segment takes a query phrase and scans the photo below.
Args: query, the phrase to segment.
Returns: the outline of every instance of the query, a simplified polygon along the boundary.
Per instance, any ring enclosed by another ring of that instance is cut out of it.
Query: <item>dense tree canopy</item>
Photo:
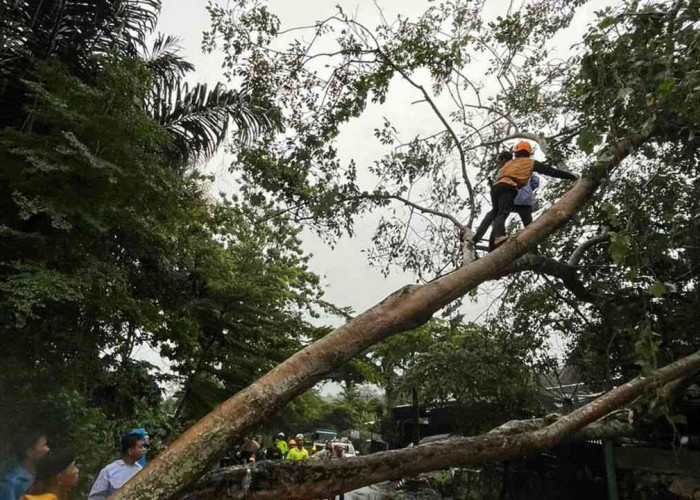
[[[249,92],[197,86],[188,91],[182,77],[194,67],[177,54],[175,38],[157,36],[152,50],[146,50],[144,40],[155,24],[158,2],[7,2],[0,3],[0,109],[0,195],[2,199],[0,264],[0,400],[4,401],[0,426],[5,444],[21,425],[44,427],[62,443],[81,442],[92,450],[85,452],[86,479],[112,456],[116,437],[131,427],[147,425],[158,443],[296,351],[316,330],[308,321],[323,306],[318,278],[307,269],[308,257],[302,252],[298,229],[281,220],[269,219],[264,208],[245,206],[229,195],[212,195],[210,181],[193,163],[212,154],[231,132],[242,141],[280,124],[276,112]],[[134,355],[146,346],[170,364],[167,374]],[[163,382],[181,383],[180,398],[173,407],[163,406]]]
[[[449,445],[340,465],[325,479],[332,489],[454,463],[471,464],[532,452],[561,440],[657,385],[698,372],[698,336],[688,327],[698,320],[698,165],[700,90],[697,0],[623,2],[599,12],[579,42],[567,52],[555,49],[586,2],[579,0],[537,0],[492,11],[476,0],[430,3],[423,15],[387,20],[379,7],[379,25],[369,26],[338,8],[309,28],[285,27],[264,2],[241,0],[226,6],[208,5],[213,27],[204,37],[204,50],[222,50],[230,89],[184,83],[193,67],[178,54],[176,38],[151,35],[160,6],[157,1],[0,1],[0,336],[0,398],[15,409],[0,426],[7,435],[20,417],[42,414],[30,399],[64,416],[64,439],[74,439],[82,422],[100,429],[91,443],[104,445],[121,428],[146,421],[164,437],[179,433],[180,425],[204,416],[119,494],[122,499],[172,496],[206,472],[230,443],[277,414],[280,425],[301,425],[299,409],[321,419],[324,410],[340,425],[361,425],[373,404],[357,404],[357,383],[366,380],[385,385],[388,401],[490,401],[503,412],[533,411],[536,371],[548,360],[547,341],[555,334],[566,340],[565,361],[578,367],[588,384],[607,390],[641,373],[644,377],[611,391],[598,403],[508,439],[500,432]],[[309,271],[300,236],[303,228],[315,229],[329,244],[353,230],[354,219],[377,211],[382,214],[368,256],[385,274],[397,268],[412,272],[423,286],[408,286],[356,317],[322,301],[319,278]],[[479,258],[469,241],[475,222],[489,207],[486,197],[497,151],[523,137],[537,145],[537,157],[583,175],[574,186],[554,181],[538,193],[544,209],[539,218],[498,250]],[[383,153],[366,166],[338,153],[344,126],[392,99],[397,84],[412,92],[402,105],[425,111],[425,126],[416,137],[386,117],[372,126]],[[215,196],[197,167],[230,136],[238,193]],[[484,324],[464,323],[460,301],[487,280],[497,279],[502,293]],[[347,398],[323,409],[315,393],[308,393],[285,413],[282,406],[326,378],[344,383]],[[149,345],[173,367],[166,377],[133,356],[136,346]],[[310,323],[321,307],[348,318],[334,331]],[[174,378],[180,384],[175,400],[163,406],[159,378]],[[333,474],[356,477],[340,484]],[[431,319],[441,308],[446,320]]]

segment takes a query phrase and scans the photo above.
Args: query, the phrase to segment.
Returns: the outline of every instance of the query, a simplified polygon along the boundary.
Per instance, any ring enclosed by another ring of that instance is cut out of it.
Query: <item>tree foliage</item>
[[[395,267],[412,272],[425,283],[473,259],[459,244],[487,204],[481,201],[493,172],[492,153],[515,138],[530,138],[555,165],[587,169],[577,194],[599,192],[575,221],[508,269],[485,269],[491,262],[525,252],[512,244],[469,275],[471,285],[499,275],[504,293],[486,327],[464,324],[457,303],[446,311],[452,322],[437,322],[392,339],[336,373],[328,373],[351,356],[341,351],[331,360],[321,352],[300,380],[317,380],[326,375],[346,383],[347,398],[328,410],[338,425],[360,425],[366,407],[349,404],[357,381],[382,374],[391,399],[419,393],[424,400],[495,401],[504,412],[530,406],[533,371],[547,335],[561,335],[567,340],[567,361],[580,367],[589,383],[606,388],[641,371],[645,387],[661,365],[698,349],[697,336],[686,327],[697,322],[698,88],[697,1],[629,2],[604,10],[564,61],[552,50],[583,1],[536,1],[493,18],[478,1],[462,0],[430,5],[423,15],[367,26],[339,9],[301,35],[285,29],[264,4],[242,0],[227,9],[211,4],[212,29],[203,42],[206,50],[223,47],[227,77],[243,84],[240,91],[185,86],[183,78],[193,68],[177,54],[175,38],[159,37],[149,50],[143,43],[155,20],[158,2],[5,2],[0,9],[0,201],[0,313],[3,350],[0,354],[0,397],[11,403],[38,394],[74,410],[90,400],[100,411],[75,417],[107,428],[106,417],[125,424],[131,414],[160,404],[152,367],[132,360],[135,346],[148,344],[172,363],[173,375],[183,382],[172,420],[194,420],[314,339],[327,346],[353,329],[328,334],[307,321],[321,302],[318,278],[309,272],[299,236],[303,226],[314,228],[330,242],[353,229],[354,217],[382,209],[369,259],[388,273]],[[396,84],[404,85],[429,113],[425,131],[414,137],[387,118],[376,124],[375,137],[385,152],[368,166],[340,156],[338,140],[345,125],[389,99]],[[192,162],[213,153],[226,137],[231,120],[246,144],[235,144],[233,170],[241,181],[240,197],[212,197]],[[200,463],[184,462],[157,486],[182,487],[237,428],[253,426],[254,411],[223,427]],[[430,318],[406,313],[372,325],[371,334],[345,349],[351,353]],[[269,391],[274,402],[253,407],[263,415],[305,387],[299,382]],[[430,304],[446,304],[471,286],[454,284]],[[540,196],[545,207],[562,195],[562,185],[550,185]],[[314,393],[299,402],[301,410],[322,416]],[[378,308],[410,303],[409,287]],[[624,144],[642,145],[618,169]],[[579,424],[570,419],[554,429],[559,439]],[[363,183],[358,169],[372,173],[374,184]],[[563,221],[554,213],[547,234]],[[293,407],[286,416],[298,425]]]
[[[413,272],[425,282],[460,265],[466,259],[458,237],[469,232],[478,212],[490,209],[483,197],[493,172],[495,151],[519,137],[534,140],[554,166],[579,169],[589,157],[630,133],[650,134],[646,146],[605,181],[603,194],[586,208],[579,221],[549,241],[543,248],[543,258],[571,265],[552,275],[551,269],[508,279],[497,316],[506,330],[514,325],[519,336],[564,334],[570,360],[586,371],[589,382],[604,383],[669,361],[696,349],[695,336],[683,329],[697,309],[694,264],[698,140],[696,2],[627,2],[603,10],[564,61],[552,43],[569,27],[581,2],[538,2],[493,18],[478,3],[462,1],[432,5],[416,19],[400,15],[394,22],[381,17],[378,26],[369,26],[340,9],[309,29],[314,35],[309,42],[286,30],[263,3],[240,4],[232,9],[210,8],[213,24],[208,46],[223,38],[227,70],[238,76],[253,76],[276,89],[292,135],[263,137],[258,145],[241,151],[236,166],[251,202],[271,196],[279,205],[278,215],[322,229],[350,230],[354,215],[384,206],[368,256],[388,274],[394,267]],[[336,145],[342,125],[360,117],[369,106],[381,105],[389,98],[391,85],[405,85],[418,99],[416,106],[430,118],[420,135],[407,138],[400,125],[385,118],[375,126],[375,136],[387,153],[367,167],[379,186],[370,188],[357,179],[355,162],[339,159]],[[561,184],[552,184],[539,193],[545,207],[563,193]],[[445,313],[460,314],[457,305]]]
[[[317,277],[309,271],[297,229],[284,221],[269,219],[264,207],[247,207],[230,196],[212,196],[210,180],[190,164],[201,154],[211,154],[224,140],[232,118],[239,132],[250,136],[280,124],[273,110],[252,105],[247,91],[206,90],[202,85],[182,95],[175,90],[192,66],[178,55],[175,39],[158,37],[150,53],[143,42],[156,20],[158,2],[3,2],[0,18],[0,96],[3,112],[0,123],[0,195],[2,199],[0,258],[0,338],[0,398],[9,410],[2,415],[3,439],[19,425],[53,427],[50,411],[31,419],[23,413],[21,401],[52,404],[65,395],[91,414],[67,416],[59,441],[67,444],[80,424],[91,425],[100,436],[119,434],[140,422],[165,440],[186,421],[209,411],[204,394],[213,387],[220,390],[218,402],[249,383],[300,347],[302,341],[316,330],[307,321],[323,304]],[[162,383],[174,381],[183,383],[182,398],[167,415],[162,399]],[[169,373],[134,358],[146,347],[170,363]],[[87,465],[93,468],[114,450],[111,445]],[[166,103],[153,110],[158,98]]]

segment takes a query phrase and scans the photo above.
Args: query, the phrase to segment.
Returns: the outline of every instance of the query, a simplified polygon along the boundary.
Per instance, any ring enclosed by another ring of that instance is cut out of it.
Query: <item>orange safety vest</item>
[[[535,159],[521,157],[519,158],[514,158],[503,165],[499,172],[496,180],[496,184],[506,184],[519,189],[526,185],[531,177],[534,169]]]

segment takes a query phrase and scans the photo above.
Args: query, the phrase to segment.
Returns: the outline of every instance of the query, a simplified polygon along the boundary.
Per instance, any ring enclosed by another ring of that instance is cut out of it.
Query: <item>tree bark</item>
[[[549,417],[527,421],[513,421],[477,437],[451,439],[426,445],[374,454],[362,457],[298,464],[279,462],[261,463],[252,468],[236,467],[212,473],[182,496],[180,500],[202,500],[211,498],[261,500],[284,498],[291,500],[298,499],[326,498],[370,484],[413,476],[419,473],[442,469],[452,466],[475,466],[491,461],[501,461],[525,456],[560,443],[565,439],[606,439],[617,436],[634,434],[634,424],[625,412],[610,419],[599,420],[616,409],[632,401],[646,390],[655,387],[663,394],[670,385],[663,386],[700,369],[700,351],[660,369],[655,377],[639,377],[614,389],[592,402],[562,417],[554,418]]]
[[[114,500],[153,500],[173,497],[184,487],[197,479],[214,465],[233,438],[241,436],[254,425],[324,378],[326,374],[375,344],[396,333],[416,328],[429,320],[434,313],[492,277],[566,223],[573,213],[579,209],[595,191],[603,178],[646,139],[641,135],[631,135],[600,155],[589,169],[591,177],[579,179],[570,190],[543,215],[492,253],[437,280],[421,286],[406,286],[320,340],[300,351],[222,404],[184,433],[113,496]]]
[[[209,474],[184,492],[177,500],[206,500],[210,499],[255,500],[284,498],[292,500],[297,498],[307,500],[315,498],[330,498],[334,495],[364,486],[364,484],[350,486],[348,481],[374,474],[377,478],[379,473],[383,477],[374,482],[402,479],[428,470],[421,466],[424,454],[410,458],[406,452],[417,448],[407,448],[400,450],[379,453],[362,457],[342,460],[312,461],[301,464],[294,464],[284,461],[261,462],[252,467],[240,466],[217,470]],[[595,423],[570,436],[567,441],[579,441],[633,435],[635,430],[634,425],[620,418],[607,422]],[[551,422],[546,419],[534,419],[530,421],[514,421],[507,434],[512,435],[541,429]],[[430,453],[431,449],[441,447],[448,453],[444,446],[455,448],[468,446],[475,438],[452,438],[442,442],[419,446],[421,452]],[[455,457],[454,463],[439,468],[460,465]],[[408,459],[420,462],[407,464]],[[473,462],[465,465],[477,465],[482,462]]]
[[[554,277],[560,279],[565,286],[570,291],[580,300],[590,303],[594,303],[600,301],[602,297],[592,292],[585,287],[577,275],[577,268],[557,260],[540,255],[530,254],[526,254],[519,258],[511,264],[503,268],[490,279],[498,279],[505,276],[525,271],[531,271],[537,273]]]

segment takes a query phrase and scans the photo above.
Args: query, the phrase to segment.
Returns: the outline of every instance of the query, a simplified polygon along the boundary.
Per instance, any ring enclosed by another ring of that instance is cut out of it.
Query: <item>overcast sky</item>
[[[369,248],[379,215],[375,214],[356,221],[354,238],[344,238],[332,249],[310,233],[304,233],[304,248],[313,255],[310,265],[313,271],[322,276],[327,300],[340,306],[351,306],[357,314],[372,306],[400,287],[416,281],[412,275],[395,272],[385,279],[378,269],[369,266],[363,250]],[[417,98],[414,90],[405,85],[392,85],[390,97],[384,105],[369,106],[363,116],[344,126],[338,146],[344,164],[353,158],[357,161],[361,181],[368,178],[367,167],[384,152],[372,132],[381,122],[382,116],[387,116],[395,123],[400,123],[407,137],[436,132],[435,118],[424,105],[411,105]],[[210,27],[204,1],[164,0],[158,30],[181,38],[183,53],[197,67],[192,79],[212,84],[225,80],[221,67],[222,57],[220,53],[203,54],[201,50],[202,33]],[[271,11],[280,17],[283,28],[311,24],[334,13],[337,4],[369,27],[379,23],[378,11],[373,0],[270,0],[268,4]],[[571,28],[555,40],[562,55],[566,55],[570,46],[580,40],[595,11],[613,2],[597,0],[587,4],[578,14]],[[385,16],[391,20],[399,13],[403,16],[414,17],[424,12],[431,3],[427,0],[379,0]],[[228,160],[224,154],[219,154],[207,165],[207,169],[217,175],[213,190],[229,192],[236,188],[228,171]],[[467,319],[479,319],[498,293],[497,285],[487,284],[480,287],[479,301],[465,305],[464,312]],[[499,0],[487,1],[486,13],[493,16],[505,13],[509,3]],[[477,63],[470,68],[473,73],[483,67]],[[326,318],[327,322],[337,323],[338,319]],[[154,362],[153,356],[143,352],[145,356]]]

